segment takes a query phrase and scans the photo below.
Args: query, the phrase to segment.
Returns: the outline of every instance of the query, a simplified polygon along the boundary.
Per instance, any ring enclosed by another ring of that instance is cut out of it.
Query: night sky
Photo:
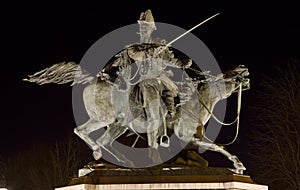
[[[255,125],[251,120],[252,115],[251,106],[256,104],[256,94],[262,75],[272,76],[278,66],[285,65],[291,59],[300,57],[300,37],[299,13],[296,4],[288,3],[283,4],[275,2],[269,3],[249,1],[200,1],[196,5],[194,1],[165,1],[161,3],[149,1],[125,1],[85,2],[73,3],[49,3],[41,2],[37,4],[18,3],[2,6],[1,15],[1,72],[1,100],[2,107],[1,111],[0,154],[11,155],[21,150],[25,150],[36,144],[53,142],[64,138],[66,134],[72,132],[75,125],[72,109],[72,87],[65,85],[57,85],[53,84],[41,86],[21,80],[27,76],[61,61],[74,61],[78,63],[91,45],[108,32],[123,26],[134,23],[139,18],[140,12],[151,9],[156,21],[173,24],[183,28],[188,29],[217,12],[222,13],[216,18],[192,32],[203,41],[210,50],[218,62],[222,70],[230,69],[240,64],[246,65],[250,70],[251,90],[245,92],[243,96],[243,104],[241,116],[241,133],[236,143],[228,148],[243,159],[247,161],[247,136],[249,129]],[[220,135],[227,135],[233,138],[234,132],[222,133]],[[236,113],[235,107],[228,109],[232,114]]]

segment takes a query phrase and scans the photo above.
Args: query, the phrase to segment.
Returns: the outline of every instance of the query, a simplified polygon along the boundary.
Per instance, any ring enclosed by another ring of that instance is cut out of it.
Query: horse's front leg
[[[229,169],[232,171],[238,174],[243,174],[243,171],[246,170],[246,169],[241,161],[234,155],[230,153],[222,147],[217,145],[213,143],[201,141],[200,139],[194,138],[193,138],[191,142],[194,145],[198,147],[198,151],[201,147],[202,149],[204,148],[213,151],[219,152],[225,156],[231,161],[232,161],[235,168],[236,169]]]

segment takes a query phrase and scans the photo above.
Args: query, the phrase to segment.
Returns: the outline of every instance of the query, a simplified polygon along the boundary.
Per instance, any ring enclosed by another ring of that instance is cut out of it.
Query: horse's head
[[[232,70],[230,70],[226,72],[221,76],[223,76],[223,80],[225,84],[226,88],[226,98],[232,94],[232,93],[240,91],[239,90],[240,85],[242,88],[242,90],[246,90],[250,89],[250,79],[246,77],[249,76],[248,68],[247,68],[243,65],[239,65],[239,66]]]

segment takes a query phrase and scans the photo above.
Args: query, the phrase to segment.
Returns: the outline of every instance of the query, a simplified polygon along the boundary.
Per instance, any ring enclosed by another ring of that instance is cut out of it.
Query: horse
[[[30,76],[27,81],[39,83],[37,84],[55,83],[59,84],[71,82],[76,83],[89,83],[85,88],[83,92],[83,98],[85,107],[90,119],[85,123],[74,129],[74,133],[84,140],[90,146],[93,151],[93,155],[96,160],[102,157],[101,148],[112,154],[119,162],[134,167],[134,164],[122,154],[112,147],[112,143],[129,129],[139,136],[139,132],[133,128],[135,122],[140,123],[140,118],[129,121],[126,115],[124,115],[129,108],[128,103],[123,101],[130,98],[127,94],[124,98],[124,93],[115,90],[115,87],[104,80],[90,76],[76,63],[71,62],[67,63],[60,63]],[[209,76],[207,80],[195,82],[196,89],[198,96],[198,101],[200,102],[199,115],[194,117],[191,111],[195,109],[195,99],[186,102],[182,108],[182,116],[183,120],[176,120],[175,124],[169,126],[180,140],[199,149],[204,147],[210,150],[220,152],[233,162],[235,169],[232,170],[236,173],[242,174],[245,169],[244,165],[240,162],[238,158],[227,151],[222,147],[215,144],[215,143],[202,140],[201,135],[196,137],[195,134],[203,134],[204,127],[212,115],[212,111],[217,102],[228,97],[242,88],[245,90],[249,88],[249,79],[245,78],[249,74],[247,68],[243,66],[238,67],[216,76]],[[91,132],[107,126],[107,129],[102,136],[95,141],[88,136]],[[157,110],[161,105],[159,102],[154,108],[153,113],[159,113],[158,115],[152,115],[157,122],[161,123],[160,119],[165,118],[160,113],[167,113],[166,110]],[[154,90],[154,100],[159,99],[160,94],[160,90]],[[123,94],[123,99],[117,98],[111,98],[118,93]],[[57,76],[58,67],[59,71],[62,77]],[[73,75],[66,75],[69,71],[72,71]],[[122,105],[115,109],[113,105]],[[148,90],[144,90],[143,93],[148,93]],[[157,131],[152,136],[158,135]],[[66,68],[62,72],[61,68]],[[191,115],[195,118],[191,120]]]

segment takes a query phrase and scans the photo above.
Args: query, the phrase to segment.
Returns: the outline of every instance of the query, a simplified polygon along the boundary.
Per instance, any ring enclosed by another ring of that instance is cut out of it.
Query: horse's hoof
[[[241,163],[237,163],[235,166],[237,169],[242,170],[246,170],[245,166]]]
[[[236,174],[243,175],[243,171],[245,170],[240,169],[236,169],[228,168],[228,170],[229,170]]]
[[[135,166],[133,162],[129,161],[125,162],[124,161],[124,166],[131,168],[135,168]]]
[[[95,160],[99,160],[102,156],[102,154],[101,150],[98,149],[98,150],[93,151],[93,156]]]

